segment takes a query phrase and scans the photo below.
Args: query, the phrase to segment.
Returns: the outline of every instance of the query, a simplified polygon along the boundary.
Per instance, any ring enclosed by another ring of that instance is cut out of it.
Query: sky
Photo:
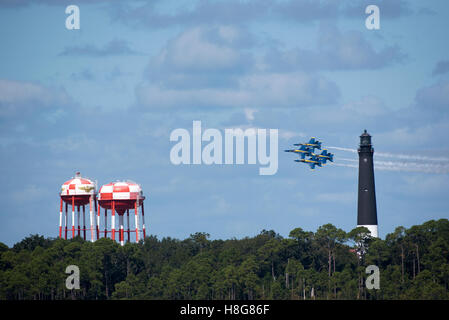
[[[10,246],[33,233],[55,238],[58,234],[60,186],[78,171],[102,185],[117,180],[132,180],[141,184],[145,197],[146,232],[160,237],[185,238],[196,232],[208,232],[212,239],[244,238],[272,229],[285,237],[296,227],[312,231],[329,222],[348,232],[357,225],[357,149],[360,135],[365,128],[371,134],[374,148],[376,194],[380,238],[384,237],[398,226],[409,227],[432,219],[449,218],[449,188],[449,43],[447,39],[449,3],[443,0],[416,1],[396,0],[323,1],[297,0],[198,1],[0,0],[0,167],[2,179],[0,194],[0,241]],[[259,175],[259,165],[173,165],[170,160],[170,133],[180,127],[192,132],[192,123],[198,119],[206,129],[246,128],[279,129],[279,167],[275,175]],[[282,152],[294,143],[307,141],[312,136],[319,138],[335,155],[335,162],[313,171],[305,165],[294,162],[295,155]],[[367,5],[378,5],[380,12],[380,30],[368,30],[365,25]],[[80,12],[80,29],[66,29],[67,5],[78,5]]]

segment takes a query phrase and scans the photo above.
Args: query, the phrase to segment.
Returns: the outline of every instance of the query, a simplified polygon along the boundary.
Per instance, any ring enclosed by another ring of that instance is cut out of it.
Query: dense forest
[[[308,232],[298,228],[291,231],[287,239],[272,231],[263,230],[258,236],[227,240],[209,240],[208,233],[196,233],[184,240],[151,236],[138,243],[128,243],[122,247],[110,239],[103,238],[93,243],[77,238],[69,240],[57,239],[48,239],[38,235],[31,235],[10,248],[0,242],[0,299],[91,299],[284,299],[449,299],[449,222],[446,218],[436,221],[432,220],[410,228],[398,227],[383,240],[370,237],[367,228],[357,228],[348,233],[330,224],[323,225],[315,232]],[[67,276],[65,272],[67,265],[78,265],[80,272],[80,289],[67,290],[65,284]],[[380,271],[380,289],[366,289],[365,282],[367,275],[365,271],[367,265],[377,265]]]

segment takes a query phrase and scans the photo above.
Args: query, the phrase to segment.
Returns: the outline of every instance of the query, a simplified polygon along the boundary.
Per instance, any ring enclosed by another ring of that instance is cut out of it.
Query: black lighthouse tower
[[[358,210],[357,225],[358,227],[363,226],[369,229],[372,237],[378,237],[378,229],[377,214],[375,190],[374,173],[373,156],[374,150],[371,143],[371,137],[366,130],[360,137],[360,146],[358,150],[359,158],[359,169],[358,192]]]

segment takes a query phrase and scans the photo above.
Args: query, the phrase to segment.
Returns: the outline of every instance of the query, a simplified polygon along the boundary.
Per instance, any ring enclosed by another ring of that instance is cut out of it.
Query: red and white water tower
[[[93,211],[96,211],[96,184],[91,180],[86,178],[82,178],[80,173],[78,171],[75,176],[75,177],[65,182],[62,186],[60,196],[60,208],[59,231],[59,238],[62,238],[63,222],[63,209],[65,203],[64,228],[64,238],[67,239],[68,231],[68,207],[70,204],[72,209],[71,222],[71,230],[72,238],[74,238],[77,230],[78,236],[81,236],[81,230],[85,241],[86,237],[86,231],[90,231],[91,241],[93,242],[95,237],[94,226],[94,216]],[[85,206],[89,203],[90,227],[89,229],[86,228],[85,213]],[[81,229],[80,221],[80,208],[82,208],[83,216],[83,225]],[[77,210],[76,220],[75,218],[75,207]]]
[[[104,209],[104,237],[107,237],[109,232],[114,241],[118,232],[120,244],[124,246],[124,234],[127,233],[127,241],[130,242],[130,234],[135,233],[137,243],[140,239],[140,233],[139,208],[141,208],[142,226],[143,239],[145,239],[146,234],[144,216],[144,202],[145,198],[142,191],[141,187],[136,183],[128,181],[119,181],[103,185],[100,189],[98,195],[98,205]],[[129,216],[130,210],[134,210],[134,227],[130,229],[130,220]],[[108,210],[111,210],[111,229],[108,231]],[[116,223],[115,216],[117,212],[119,219],[118,231],[116,229]],[[125,212],[127,219],[127,231],[124,230],[124,218]],[[98,213],[98,219],[100,219],[100,207]]]

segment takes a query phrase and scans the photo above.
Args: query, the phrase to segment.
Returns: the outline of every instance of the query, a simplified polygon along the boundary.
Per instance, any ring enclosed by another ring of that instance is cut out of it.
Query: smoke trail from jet
[[[417,155],[396,154],[381,152],[375,152],[374,155],[375,159],[379,157],[402,160],[404,161],[391,160],[389,161],[374,160],[375,170],[398,171],[429,173],[445,174],[449,173],[449,158],[445,157],[432,157]],[[345,163],[338,163],[339,166],[358,168],[354,163],[358,162],[358,159],[344,158],[337,157],[338,160],[351,163],[353,164]],[[357,149],[331,146],[327,149],[331,149],[353,153],[358,153]]]
[[[428,173],[445,174],[449,173],[449,164],[422,163],[411,162],[391,161],[380,161],[374,160],[374,166],[375,170],[390,171],[398,171],[415,172]],[[337,158],[341,161],[352,162],[351,164],[345,163],[336,163],[335,165],[347,167],[359,168],[355,163],[359,161],[355,159],[343,158]]]
[[[393,165],[381,165],[379,164],[374,166],[375,171],[393,171],[410,172],[423,173],[444,174],[449,174],[449,167],[443,168],[445,167],[435,167],[431,166],[423,167],[410,165],[408,162],[406,166],[399,166],[395,164]],[[333,163],[332,165],[341,167],[358,168],[358,165],[354,164],[340,163]]]
[[[417,155],[395,154],[391,153],[379,152],[375,152],[373,157],[384,157],[389,158],[406,160],[419,161],[426,161],[445,162],[449,162],[449,158],[447,157],[432,157]],[[349,152],[354,153],[358,153],[357,149],[345,148],[341,147],[337,147],[331,146],[333,147],[327,147],[328,149],[332,149],[336,150]]]
[[[393,154],[389,153],[375,152],[375,156],[400,159],[406,160],[425,161],[449,162],[449,158],[445,157],[432,157],[416,155]]]
[[[449,164],[445,164],[423,163],[409,162],[387,161],[374,161],[375,167],[378,166],[385,168],[393,168],[397,171],[409,171],[429,173],[449,173]]]
[[[347,167],[354,168],[358,168],[358,165],[353,164],[337,163],[333,163],[331,164],[332,166]]]
[[[343,151],[347,151],[350,152],[355,153],[359,152],[355,149],[347,148],[339,147],[329,146],[325,148],[331,149]]]
[[[445,174],[449,173],[449,168],[442,168],[430,166],[423,167],[410,165],[408,162],[406,166],[399,166],[395,164],[396,165],[390,166],[385,166],[381,165],[377,166],[375,164],[375,170],[400,171],[409,172],[426,173],[441,174]]]

